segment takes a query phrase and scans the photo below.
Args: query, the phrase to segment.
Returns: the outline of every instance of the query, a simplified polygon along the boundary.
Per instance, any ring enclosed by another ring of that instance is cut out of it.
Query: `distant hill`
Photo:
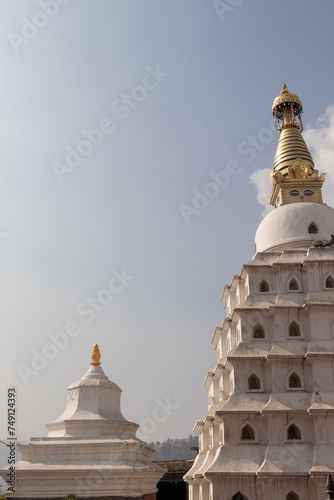
[[[194,447],[198,447],[198,438],[195,436],[189,435],[189,437],[185,439],[171,439],[169,438],[165,441],[161,443],[158,440],[155,444],[154,442],[149,443],[151,447],[155,449],[156,451],[152,458],[152,460],[156,461],[161,460],[178,460],[193,459],[197,456],[197,451],[190,448]]]

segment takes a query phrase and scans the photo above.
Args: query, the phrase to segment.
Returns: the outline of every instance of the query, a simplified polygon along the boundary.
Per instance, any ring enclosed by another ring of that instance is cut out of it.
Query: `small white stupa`
[[[147,500],[155,497],[157,483],[166,471],[152,463],[151,459],[154,451],[149,445],[135,437],[139,424],[127,421],[122,414],[120,406],[121,389],[106,376],[101,366],[99,347],[95,344],[93,349],[91,366],[81,380],[69,386],[67,404],[62,416],[47,425],[48,437],[31,438],[29,442],[18,445],[23,460],[16,464],[16,482],[15,493],[9,491],[5,497],[15,499],[55,499],[63,500],[68,497],[81,499],[120,500],[131,498]],[[6,481],[6,468],[2,468],[1,474]]]

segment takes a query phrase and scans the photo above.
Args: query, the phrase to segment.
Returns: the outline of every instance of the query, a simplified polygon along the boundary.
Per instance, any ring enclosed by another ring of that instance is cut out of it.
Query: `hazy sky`
[[[334,100],[333,32],[334,1],[202,0],[1,0],[0,5],[0,46],[2,73],[0,81],[0,178],[1,340],[1,437],[6,440],[6,388],[16,386],[18,410],[17,435],[21,440],[46,434],[44,423],[56,419],[65,407],[68,386],[88,370],[93,343],[100,344],[104,372],[123,389],[122,406],[125,418],[145,425],[140,434],[147,442],[187,436],[207,408],[207,395],[202,386],[206,373],[215,365],[216,355],[210,341],[213,330],[225,317],[220,298],[224,286],[254,254],[254,237],[264,207],[256,200],[262,201],[271,191],[266,171],[271,168],[279,135],[272,131],[271,105],[284,82],[302,98],[307,142],[316,149],[317,169],[328,172],[334,162]],[[153,416],[157,405],[166,409],[164,422],[155,422]],[[327,202],[334,189],[329,171]]]

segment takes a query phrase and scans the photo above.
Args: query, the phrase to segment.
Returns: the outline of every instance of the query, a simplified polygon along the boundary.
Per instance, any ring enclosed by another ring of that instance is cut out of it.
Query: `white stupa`
[[[334,247],[334,210],[322,202],[321,189],[325,176],[314,169],[313,161],[301,134],[302,124],[300,117],[302,105],[297,95],[290,93],[284,83],[282,92],[274,101],[273,112],[280,137],[273,169],[270,175],[273,188],[270,202],[275,208],[261,223],[256,234],[256,254],[224,289],[222,300],[225,304],[227,316],[213,334],[212,343],[217,351],[218,363],[208,374],[204,384],[209,394],[209,408],[204,417],[197,422],[194,432],[199,435],[199,454],[192,468],[185,477],[189,485],[190,500],[321,500],[325,499],[327,474],[334,472]]]
[[[47,424],[48,437],[31,438],[29,442],[18,445],[23,459],[16,464],[16,482],[15,493],[7,492],[6,499],[63,499],[71,495],[79,499],[115,499],[119,500],[131,498],[142,499],[155,499],[156,484],[166,471],[151,462],[151,458],[155,450],[136,437],[138,424],[127,421],[122,414],[120,406],[121,389],[107,378],[100,364],[100,354],[97,344],[93,349],[91,366],[81,380],[69,386],[67,404],[64,412],[57,420]],[[5,468],[1,470],[3,478],[6,480]]]

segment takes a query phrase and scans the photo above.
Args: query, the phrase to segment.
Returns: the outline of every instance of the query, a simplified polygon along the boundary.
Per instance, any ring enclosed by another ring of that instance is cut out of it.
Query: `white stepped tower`
[[[302,105],[297,95],[290,93],[284,83],[281,94],[274,100],[273,113],[280,138],[270,179],[273,185],[270,203],[276,208],[264,218],[256,233],[256,253],[252,261],[248,262],[224,289],[222,300],[225,304],[227,316],[213,334],[212,343],[217,351],[218,363],[208,374],[204,384],[209,394],[209,408],[205,416],[196,423],[194,432],[199,435],[199,453],[193,467],[185,477],[189,485],[190,500],[324,500],[327,474],[334,471],[334,247],[313,247],[313,240],[328,241],[334,232],[334,210],[322,202],[321,189],[325,176],[314,169],[313,160],[301,135],[302,125],[300,117]]]

